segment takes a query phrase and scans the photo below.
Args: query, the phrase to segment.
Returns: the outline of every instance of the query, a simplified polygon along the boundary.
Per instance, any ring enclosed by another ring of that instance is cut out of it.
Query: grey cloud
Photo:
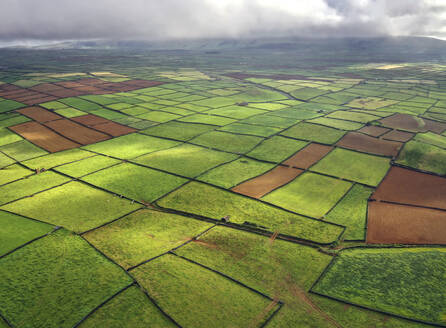
[[[324,37],[402,35],[416,35],[445,36],[446,7],[441,0],[37,0],[0,0],[0,40],[26,39],[31,40],[99,39],[163,39],[186,38],[236,37],[286,36]]]

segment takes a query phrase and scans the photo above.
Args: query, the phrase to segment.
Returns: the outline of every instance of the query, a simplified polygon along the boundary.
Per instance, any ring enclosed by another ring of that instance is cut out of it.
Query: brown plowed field
[[[72,97],[84,95],[85,93],[71,89],[62,89],[58,90],[50,91],[47,92],[53,96],[60,98]]]
[[[376,190],[371,197],[372,199],[398,203],[436,208],[446,210],[446,178],[444,178],[398,167],[392,167],[387,175]]]
[[[393,130],[383,136],[382,137],[383,139],[388,140],[402,142],[406,142],[410,140],[415,134],[413,133],[395,130]]]
[[[378,137],[389,131],[390,131],[390,129],[376,126],[369,125],[371,126],[365,126],[359,130],[357,131],[374,137]]]
[[[65,119],[54,121],[45,123],[45,125],[70,139],[75,141],[80,144],[85,145],[109,139],[110,137],[107,135],[102,133],[83,126],[76,123],[72,121]]]
[[[355,132],[348,132],[341,140],[337,142],[337,145],[346,148],[378,155],[391,156],[396,156],[398,152],[402,145],[402,143],[392,141],[388,141],[379,139],[359,133]]]
[[[137,131],[137,130],[117,123],[110,121],[105,123],[94,125],[94,129],[99,131],[104,132],[114,137],[116,137],[127,134],[132,133]]]
[[[63,89],[63,88],[54,84],[48,83],[44,83],[32,87],[29,89],[40,92],[45,92],[58,90]]]
[[[59,99],[58,97],[46,96],[45,97],[37,98],[31,100],[25,101],[21,101],[24,103],[31,106],[34,105],[43,103],[56,100]]]
[[[270,171],[260,176],[253,179],[247,181],[233,188],[232,187],[232,191],[252,197],[259,198],[271,191],[287,183],[295,178],[304,171],[303,170],[282,166],[278,166]]]
[[[381,119],[380,121],[384,126],[399,129],[407,130],[417,132],[422,132],[431,131],[440,134],[446,130],[446,123],[442,123],[426,119],[417,118],[416,120],[412,115],[398,113],[388,117]]]
[[[72,120],[76,121],[77,122],[88,126],[91,127],[98,124],[106,123],[110,122],[110,121],[106,119],[95,115],[89,114],[88,115],[84,115],[72,118]]]
[[[327,154],[334,148],[334,147],[317,144],[312,143],[282,163],[283,164],[288,166],[306,169],[308,168],[317,162]]]
[[[368,214],[369,212],[366,243],[399,244],[446,244],[446,211],[436,210],[410,206],[390,204],[381,202],[369,202]]]
[[[52,131],[46,127],[36,122],[27,122],[9,128],[28,140],[38,146],[45,149],[50,152],[56,152],[68,149],[79,147],[80,145],[67,139]]]
[[[59,119],[62,119],[62,117],[56,114],[42,108],[38,107],[29,107],[21,109],[20,109],[16,111],[34,120],[43,123],[41,122],[46,122]]]

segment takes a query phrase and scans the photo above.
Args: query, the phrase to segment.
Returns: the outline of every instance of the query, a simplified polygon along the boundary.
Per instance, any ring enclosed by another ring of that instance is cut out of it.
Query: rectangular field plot
[[[327,118],[332,118],[350,121],[360,122],[361,123],[365,123],[379,119],[380,119],[380,117],[366,113],[362,113],[349,111],[337,111],[331,113],[327,115]]]
[[[351,131],[360,129],[364,124],[360,123],[343,120],[327,118],[328,117],[320,117],[308,121],[309,123],[313,123],[338,129],[343,130]]]
[[[3,168],[12,164],[16,162],[15,160],[7,156],[0,152],[0,168]]]
[[[190,142],[196,144],[203,146],[220,150],[230,152],[241,154],[248,152],[265,139],[258,137],[254,136],[238,135],[224,132],[216,131],[212,131],[201,135],[191,140]]]
[[[0,147],[0,151],[17,161],[22,161],[48,154],[48,152],[34,145],[25,139],[20,141],[3,146]]]
[[[276,113],[273,114],[268,114],[258,115],[238,122],[243,123],[257,125],[274,127],[279,128],[287,128],[299,122],[301,120],[285,117],[276,116]]]
[[[382,139],[386,140],[402,142],[406,142],[410,140],[415,134],[415,133],[408,132],[396,130],[391,130],[391,131],[387,133],[382,136]]]
[[[37,169],[45,169],[47,170],[60,165],[68,163],[77,161],[83,159],[94,156],[94,154],[81,149],[71,149],[73,150],[68,150],[52,154],[50,154],[32,159],[22,162],[22,164],[29,168],[34,170]]]
[[[43,190],[51,188],[62,184],[69,181],[70,179],[56,173],[48,171],[42,173],[29,176],[24,179],[18,180],[5,185],[0,188],[0,204],[4,204],[18,199],[24,197],[32,195]]]
[[[85,149],[102,154],[123,159],[128,159],[132,158],[156,151],[173,147],[181,144],[178,142],[135,133],[108,140],[94,145],[86,146]]]
[[[446,175],[446,149],[445,149],[418,141],[412,140],[405,144],[403,148],[398,157],[396,162],[405,166],[411,167],[425,171],[436,173],[442,175]]]
[[[110,138],[110,136],[102,133],[83,126],[72,121],[65,119],[61,119],[63,120],[52,121],[45,123],[46,126],[52,129],[58,133],[80,144],[85,145],[105,140]]]
[[[31,171],[17,164],[14,164],[1,169],[0,170],[0,185],[4,185],[5,184],[25,177],[33,174],[34,172]]]
[[[0,231],[0,256],[1,256],[30,241],[46,234],[53,230],[53,226],[47,224],[32,220],[10,213],[0,210],[0,224],[2,228]]]
[[[211,321],[213,325],[220,327],[247,327],[251,325],[258,327],[275,311],[275,306],[269,309],[270,300],[220,275],[174,255],[169,254],[158,258],[135,269],[130,272],[163,309],[182,326],[189,326],[206,327]]]
[[[396,129],[400,129],[415,132],[424,132],[429,131],[441,134],[442,132],[446,130],[446,123],[442,123],[426,119],[424,119],[414,116],[406,114],[396,114],[380,120],[383,126],[392,128]]]
[[[61,229],[16,251],[0,260],[0,297],[2,301],[0,309],[8,321],[16,327],[33,327],[37,321],[40,326],[49,328],[72,327],[97,306],[102,302],[132,282],[122,269],[112,263],[93,249],[81,238],[68,231]]]
[[[8,144],[22,140],[22,137],[15,133],[4,128],[0,128],[0,146],[6,145]]]
[[[344,181],[308,172],[299,176],[294,180],[288,184],[271,192],[262,198],[263,200],[295,212],[317,218],[320,218],[328,212],[336,203],[351,187],[351,183]]]
[[[37,194],[32,197],[19,200],[8,204],[2,207],[2,209],[56,225],[65,227],[70,230],[77,232],[83,232],[91,229],[118,218],[132,211],[137,209],[142,206],[137,204],[133,204],[129,201],[112,195],[103,191],[88,186],[79,182],[75,181]],[[46,173],[37,175],[41,176]]]
[[[39,107],[28,107],[16,111],[36,121],[41,123],[55,120],[62,119],[62,117],[49,111]]]
[[[255,198],[259,198],[270,192],[275,189],[280,187],[289,182],[295,178],[304,171],[297,169],[283,166],[279,165],[270,171],[262,175],[241,183],[234,187],[232,191]]]
[[[257,159],[271,162],[280,163],[307,145],[308,143],[303,141],[287,138],[280,136],[274,136],[268,139],[267,139],[260,144],[250,152],[246,155]]]
[[[400,148],[403,144],[398,142],[379,139],[359,133],[355,132],[349,132],[339,141],[338,141],[336,145],[341,147],[368,153],[373,154],[386,156],[393,157],[397,155]]]
[[[121,163],[122,161],[112,158],[106,156],[98,155],[94,155],[91,153],[94,156],[63,165],[59,166],[55,168],[56,171],[73,177],[78,178],[114,165]]]
[[[201,175],[196,179],[225,188],[230,188],[242,182],[264,173],[274,167],[274,164],[262,162],[243,157],[234,161],[219,166]]]
[[[385,158],[375,156],[356,152],[339,148],[338,147],[311,168],[312,172],[313,171],[338,177],[365,184],[372,186],[377,186],[387,172],[390,167],[390,160]]]
[[[388,174],[372,196],[372,199],[404,204],[419,206],[429,207],[446,210],[446,178],[443,178],[406,169],[397,167],[392,167]]]
[[[90,232],[85,235],[86,239],[94,245],[109,257],[125,268],[129,268],[166,252],[190,240],[194,237],[212,226],[213,224],[178,215],[150,210],[140,210],[110,224]]]
[[[419,133],[415,136],[414,140],[418,141],[435,146],[445,149],[446,149],[446,136],[439,135],[431,132],[426,132],[428,133]]]
[[[364,240],[365,238],[367,214],[367,201],[374,189],[359,185],[354,185],[350,191],[341,200],[324,218],[327,221],[346,226],[347,228],[343,238],[347,240]]]
[[[194,241],[175,251],[178,254],[223,273],[241,282],[266,294],[281,299],[285,304],[269,324],[274,327],[303,327],[309,324],[316,324],[321,327],[329,327],[324,318],[314,311],[310,311],[312,305],[305,291],[309,289],[312,283],[330,261],[331,257],[318,251],[313,248],[275,239],[272,243],[267,237],[224,227],[216,227]]]
[[[203,114],[195,114],[193,115],[187,116],[183,118],[178,119],[178,121],[183,122],[192,123],[205,124],[218,126],[222,126],[236,122],[236,120],[230,118],[213,115]]]
[[[333,243],[343,231],[342,227],[325,223],[317,220],[308,219],[295,214],[284,211],[255,200],[234,193],[196,182],[191,182],[161,199],[156,203],[162,207],[173,209],[199,215],[204,216],[218,220],[226,216],[230,215],[230,222],[241,224],[247,222],[266,227],[267,230],[289,235],[299,238],[310,240],[319,243]]]
[[[50,152],[58,152],[64,150],[76,148],[81,145],[68,139],[63,137],[44,126],[36,122],[26,122],[9,128],[34,144]]]
[[[90,315],[86,320],[79,325],[80,328],[111,328],[134,327],[160,327],[172,328],[176,327],[149,299],[137,286],[132,286],[110,300],[103,306]]]
[[[145,165],[188,177],[193,178],[210,169],[216,166],[236,159],[238,155],[213,150],[198,146],[187,144],[182,144],[182,145],[172,148],[156,152],[138,157],[132,160],[133,162]]]
[[[334,148],[332,147],[318,144],[314,143],[310,143],[310,144],[294,155],[292,156],[281,164],[297,168],[307,169],[316,163],[330,152]]]
[[[359,130],[357,131],[359,132],[369,135],[373,137],[378,137],[390,131],[390,129],[372,125],[368,125],[370,126],[365,126]]]
[[[188,181],[186,179],[148,168],[128,163],[124,163],[84,176],[82,180],[118,195],[122,195],[134,200],[145,203],[150,203],[167,193]]]
[[[294,138],[299,139],[310,141],[314,141],[319,143],[326,144],[330,145],[336,143],[346,132],[329,127],[325,127],[320,125],[308,123],[300,123],[296,125],[281,133],[282,135]]]
[[[257,125],[253,125],[241,123],[232,123],[234,124],[230,124],[218,129],[220,131],[224,131],[229,132],[246,135],[251,135],[264,137],[268,137],[280,131],[281,131],[281,129],[270,127],[261,126]]]
[[[161,137],[184,141],[189,140],[198,135],[215,129],[215,126],[206,125],[202,124],[179,122],[167,122],[169,123],[162,124],[152,127],[150,127],[140,132],[145,134],[157,137]]]
[[[403,205],[391,204],[380,202],[369,202],[367,233],[367,243],[386,244],[446,244],[446,211]]]
[[[235,119],[245,119],[252,116],[261,114],[267,112],[264,110],[262,110],[245,106],[241,106],[233,105],[235,106],[221,107],[223,108],[213,109],[206,112],[208,114],[223,116]]]
[[[446,271],[446,251],[442,248],[396,248],[392,249],[386,248],[358,248],[343,251],[335,258],[333,263],[313,288],[313,292],[353,304],[363,306],[370,309],[379,311],[442,326],[446,325],[444,305],[446,301],[445,294],[437,291],[446,289],[445,277]]]

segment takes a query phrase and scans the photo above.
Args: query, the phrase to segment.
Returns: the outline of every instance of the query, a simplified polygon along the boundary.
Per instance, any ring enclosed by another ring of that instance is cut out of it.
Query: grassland
[[[0,295],[0,327],[178,327],[274,327],[429,328],[434,324],[445,327],[444,244],[419,247],[392,244],[371,247],[369,225],[377,188],[397,190],[391,197],[409,199],[414,213],[420,205],[435,201],[435,213],[444,217],[443,187],[446,170],[446,76],[442,62],[378,63],[367,55],[348,63],[350,56],[343,49],[340,62],[333,55],[322,59],[314,51],[310,60],[302,60],[301,53],[284,49],[272,54],[254,46],[241,51],[208,53],[206,47],[197,51],[151,52],[107,50],[66,50],[60,58],[43,51],[0,52]],[[417,174],[418,193],[404,195],[389,170]],[[53,129],[62,115],[64,122],[79,124],[71,131],[15,133],[37,125]],[[92,134],[97,136],[75,148],[55,152],[40,141],[56,145]],[[250,185],[251,193],[242,194],[236,186],[273,170],[271,174]],[[352,146],[348,139],[355,139],[361,146]],[[420,233],[433,228],[420,225]]]

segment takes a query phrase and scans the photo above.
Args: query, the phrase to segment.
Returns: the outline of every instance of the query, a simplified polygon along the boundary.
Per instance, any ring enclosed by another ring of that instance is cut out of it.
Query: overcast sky
[[[0,0],[0,40],[37,39],[47,40],[84,39],[143,39],[255,37],[274,36],[335,37],[399,35],[415,35],[432,36],[446,39],[446,0]]]

